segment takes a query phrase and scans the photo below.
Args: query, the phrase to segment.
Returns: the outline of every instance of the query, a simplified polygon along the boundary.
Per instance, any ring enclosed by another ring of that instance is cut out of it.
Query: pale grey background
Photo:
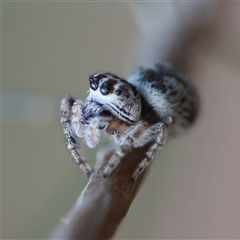
[[[131,3],[29,2],[2,2],[2,68],[3,90],[2,199],[2,238],[7,239],[44,239],[70,208],[85,185],[87,180],[72,161],[65,147],[59,119],[59,104],[61,97],[67,93],[77,98],[85,99],[88,88],[88,76],[99,70],[112,72],[125,77],[138,63],[144,63],[144,57],[141,52],[141,39],[148,40],[136,25]],[[240,133],[239,114],[240,71],[240,54],[238,45],[240,41],[240,4],[225,5],[221,21],[217,26],[219,40],[201,52],[195,60],[198,64],[195,81],[199,89],[202,100],[202,110],[197,125],[183,136],[168,143],[153,164],[149,175],[115,237],[125,239],[176,238],[240,238],[240,191],[239,187],[240,177],[240,156],[239,151]],[[94,164],[94,152],[85,148],[86,155]],[[163,6],[159,3],[152,8],[161,10]]]

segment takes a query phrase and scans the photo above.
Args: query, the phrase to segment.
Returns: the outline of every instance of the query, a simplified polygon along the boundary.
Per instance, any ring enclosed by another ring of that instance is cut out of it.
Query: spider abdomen
[[[188,128],[195,121],[198,110],[198,96],[196,90],[184,75],[169,65],[165,64],[155,64],[144,67],[140,67],[133,72],[128,78],[128,81],[136,87],[142,98],[142,118],[150,124],[153,124],[159,121],[166,122],[169,117],[172,118],[173,123],[169,125],[168,132],[171,134],[175,134],[184,129]]]

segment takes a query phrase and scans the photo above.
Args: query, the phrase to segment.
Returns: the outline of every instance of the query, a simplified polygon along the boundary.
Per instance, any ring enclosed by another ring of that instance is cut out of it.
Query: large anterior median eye
[[[101,84],[100,89],[101,93],[104,95],[110,94],[109,93],[110,89],[110,85],[106,82],[105,82]]]
[[[115,93],[117,96],[121,95],[122,92],[121,89],[117,89],[116,88]]]
[[[99,83],[99,79],[93,76],[90,76],[89,79],[91,89],[95,91],[96,90],[98,89]]]

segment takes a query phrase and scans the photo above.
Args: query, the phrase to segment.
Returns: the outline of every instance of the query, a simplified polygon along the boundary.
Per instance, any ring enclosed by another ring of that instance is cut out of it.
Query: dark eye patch
[[[120,94],[121,96],[122,91],[120,89],[116,89],[115,92],[115,94],[119,96]]]
[[[104,95],[105,95],[109,94],[111,87],[108,83],[109,82],[105,82],[101,84],[100,89],[101,93]]]
[[[91,89],[94,90],[94,91],[98,89],[99,85],[99,79],[93,76],[90,76],[89,79]]]

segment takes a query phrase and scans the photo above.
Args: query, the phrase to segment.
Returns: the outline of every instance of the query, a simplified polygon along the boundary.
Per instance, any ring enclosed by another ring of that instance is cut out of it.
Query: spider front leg
[[[161,123],[160,123],[153,125],[152,128],[156,128],[156,126],[159,130],[158,131],[157,137],[155,133],[156,138],[155,142],[153,144],[148,150],[146,153],[146,157],[139,163],[131,178],[132,180],[136,180],[139,174],[141,174],[145,169],[148,166],[165,143],[167,139],[167,129],[165,125]],[[139,140],[135,143],[135,147],[137,147],[136,144],[139,144],[139,146],[142,146],[144,142],[144,137],[146,140],[145,136],[141,136]],[[148,133],[152,133],[149,131],[147,133],[148,136]]]
[[[68,95],[67,95],[62,99],[60,108],[61,114],[61,121],[65,138],[66,144],[67,142],[67,147],[69,150],[74,160],[84,172],[85,173],[87,177],[89,177],[92,171],[90,166],[86,161],[86,160],[81,157],[77,149],[79,147],[76,140],[74,136],[74,132],[73,131],[80,128],[81,124],[80,119],[82,107],[83,107],[80,100],[76,101]],[[72,112],[72,108],[73,106],[73,111]]]
[[[103,176],[105,178],[109,176],[112,172],[118,165],[121,160],[132,148],[134,141],[139,138],[140,135],[144,132],[147,127],[147,123],[141,120],[138,122],[132,127],[130,129],[124,136],[123,139],[119,139],[120,145],[119,149],[116,152],[110,159],[108,164],[104,171]]]

